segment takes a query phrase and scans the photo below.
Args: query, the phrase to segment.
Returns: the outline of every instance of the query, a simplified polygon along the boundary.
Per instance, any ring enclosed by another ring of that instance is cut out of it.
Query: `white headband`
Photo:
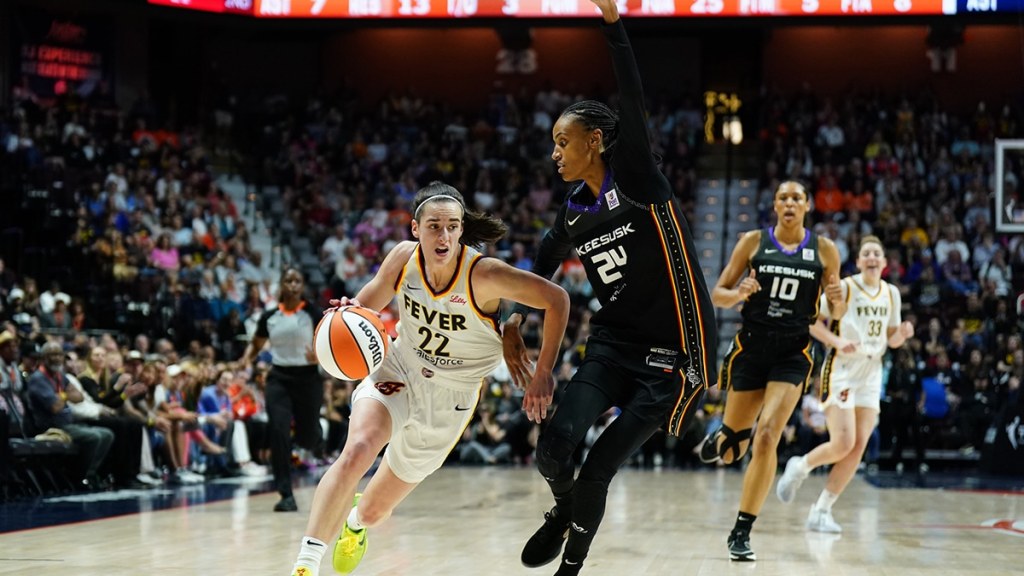
[[[455,202],[459,204],[460,208],[465,212],[465,209],[462,205],[461,201],[453,196],[445,194],[437,194],[428,197],[422,201],[416,209],[414,213],[414,219],[418,219],[418,216],[423,206],[429,202],[440,199],[445,200],[450,200]]]

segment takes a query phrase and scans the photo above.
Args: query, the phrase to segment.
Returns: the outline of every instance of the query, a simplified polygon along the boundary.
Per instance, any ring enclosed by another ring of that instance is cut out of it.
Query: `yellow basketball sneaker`
[[[309,568],[305,567],[299,567],[295,568],[291,574],[291,576],[317,576],[314,571]]]
[[[346,521],[341,534],[335,546],[333,554],[333,566],[336,572],[343,574],[348,574],[354,571],[364,556],[367,546],[366,529],[356,532],[350,529]],[[358,493],[354,496],[353,507],[357,505],[362,495]]]

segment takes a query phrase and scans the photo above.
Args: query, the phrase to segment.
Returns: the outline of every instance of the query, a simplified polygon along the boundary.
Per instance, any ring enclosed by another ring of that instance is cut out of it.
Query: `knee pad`
[[[745,451],[741,450],[740,443],[751,439],[752,428],[748,428],[740,431],[735,431],[723,423],[720,429],[720,434],[723,436],[722,441],[719,445],[719,456],[723,458],[727,451],[732,451],[732,462],[737,462],[745,455]]]
[[[542,436],[537,446],[537,464],[539,472],[546,478],[553,479],[557,477],[567,468],[573,467],[572,457],[576,447],[568,438],[555,434]]]

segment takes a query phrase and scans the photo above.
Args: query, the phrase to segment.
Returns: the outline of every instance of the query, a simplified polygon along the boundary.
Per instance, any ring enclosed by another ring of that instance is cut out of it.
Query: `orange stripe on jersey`
[[[723,362],[722,377],[725,381],[725,385],[724,390],[727,391],[731,389],[731,383],[732,365],[734,360],[743,350],[739,337],[739,333],[738,332],[734,338],[733,345]]]
[[[670,201],[665,205],[650,205],[651,215],[661,243],[674,300],[682,350],[689,358],[691,368],[696,367],[703,387],[707,387],[709,382],[707,361],[704,348],[705,336],[699,299],[695,293],[698,285],[693,275],[693,269],[686,249],[685,238],[673,205]],[[679,428],[685,416],[686,407],[682,405],[687,388],[683,385],[669,420],[668,432],[676,436],[681,432]],[[687,303],[696,321],[684,317],[683,307]]]
[[[668,247],[664,232],[654,206],[652,206],[651,213],[662,247],[669,278],[674,297],[673,300],[675,307],[677,324],[683,353],[689,356],[683,323],[682,312],[680,308],[680,297],[678,287],[675,281]],[[686,383],[681,383],[680,388],[680,393],[676,401],[669,419],[668,430],[669,434],[678,435],[678,427],[683,418],[680,409],[686,390]],[[685,374],[682,375],[685,380]],[[705,387],[707,381],[705,378]]]
[[[803,393],[807,393],[809,389],[814,365],[813,359],[810,353],[813,342],[812,339],[808,338],[808,343],[802,351],[803,354],[808,361],[808,369],[805,377],[803,389]]]
[[[836,356],[836,352],[833,348],[829,353],[823,366],[821,378],[821,385],[819,399],[823,402],[827,399],[831,391],[831,383],[833,366]]]
[[[829,350],[824,366],[822,369],[820,398],[823,402],[827,398],[830,392],[832,371],[832,367],[837,353],[837,349],[833,348]],[[831,333],[837,336],[841,336],[841,319],[832,319],[829,328]]]
[[[703,316],[700,299],[693,295],[693,302],[699,335],[700,343],[705,342],[705,330],[703,324]],[[694,288],[698,286],[697,281],[694,275],[694,271],[697,267],[691,261],[685,248],[682,252],[683,257],[686,262],[686,272],[688,276],[689,285]],[[681,227],[673,204],[669,203],[670,212],[677,231],[681,237],[683,236]],[[704,373],[702,375],[705,387],[709,381],[708,374],[708,368],[706,365],[705,359],[702,355],[701,364]]]
[[[478,254],[473,258],[468,267],[468,276],[466,284],[467,288],[467,293],[469,297],[470,306],[473,311],[480,319],[490,323],[500,335],[500,331],[497,322],[493,315],[490,315],[484,312],[478,307],[474,294],[472,286],[472,279],[473,269],[482,258],[482,255]]]
[[[684,332],[682,318],[682,314],[679,304],[679,293],[675,282],[670,282],[674,297],[673,299],[681,342],[683,352],[687,354],[687,348],[685,340],[683,336]],[[672,277],[672,272],[667,243],[655,210],[650,212],[656,228],[665,258],[670,278]]]
[[[455,286],[464,267],[463,265],[466,254],[464,245],[459,244],[459,250],[458,259],[455,272],[447,285],[438,292],[435,292],[432,286],[426,277],[424,270],[425,266],[424,257],[418,245],[417,249],[417,266],[422,281],[426,289],[435,300],[439,299],[447,295]]]

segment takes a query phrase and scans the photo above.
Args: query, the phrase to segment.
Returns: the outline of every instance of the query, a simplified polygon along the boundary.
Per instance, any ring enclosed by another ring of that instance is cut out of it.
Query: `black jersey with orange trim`
[[[716,325],[711,299],[696,257],[692,236],[679,204],[666,177],[659,170],[649,144],[641,82],[633,54],[621,21],[603,27],[610,47],[621,98],[618,134],[608,176],[597,198],[583,183],[574,188],[560,210],[552,229],[544,236],[533,272],[548,278],[575,247],[601,307],[591,320],[593,338],[612,344],[657,347],[685,352],[691,363],[688,380],[714,385],[716,377]]]
[[[752,294],[742,308],[743,328],[758,333],[806,334],[817,319],[819,297],[821,293],[821,281],[824,269],[819,250],[818,236],[807,229],[804,240],[793,250],[788,250],[775,239],[773,228],[762,230],[758,249],[751,258],[750,264],[762,289]]]

